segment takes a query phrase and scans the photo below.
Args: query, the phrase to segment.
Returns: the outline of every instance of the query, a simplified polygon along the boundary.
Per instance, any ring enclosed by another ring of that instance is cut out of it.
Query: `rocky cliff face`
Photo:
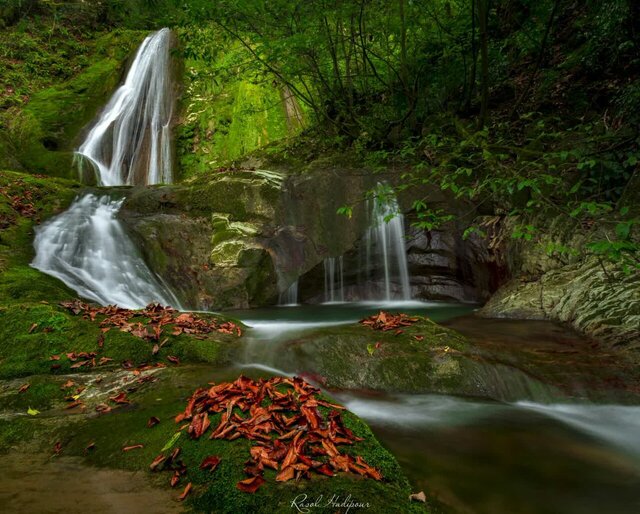
[[[362,200],[363,194],[375,185],[375,180],[366,169],[340,169],[339,173],[331,166],[313,165],[298,174],[260,170],[231,171],[207,176],[184,184],[132,190],[120,215],[140,244],[148,264],[177,291],[186,306],[201,309],[243,308],[276,303],[279,295],[300,277],[300,301],[318,302],[324,299],[324,258],[344,255],[346,284],[353,289],[357,288],[360,249],[368,221],[368,214]],[[479,238],[462,239],[462,230],[455,225],[429,234],[411,227],[407,222],[408,250],[412,292],[414,298],[483,302],[496,287],[496,268],[494,256]],[[335,213],[344,204],[355,205],[351,219]]]
[[[558,218],[549,223],[547,232],[534,241],[506,242],[503,250],[509,273],[513,278],[494,294],[480,312],[482,316],[530,319],[547,319],[567,323],[579,331],[602,341],[631,348],[640,349],[640,275],[633,272],[627,275],[617,267],[583,251],[560,258],[548,254],[546,249],[549,243],[580,249],[584,246],[587,235],[582,231],[572,229],[572,225],[566,219]],[[506,241],[512,228],[510,221],[502,224],[500,231],[502,238]]]

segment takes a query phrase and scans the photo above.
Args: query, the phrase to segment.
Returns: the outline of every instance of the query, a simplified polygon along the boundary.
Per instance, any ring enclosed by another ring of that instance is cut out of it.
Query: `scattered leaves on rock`
[[[265,482],[263,475],[265,467],[278,471],[276,481],[285,482],[291,480],[310,479],[313,473],[332,477],[338,472],[349,472],[381,481],[382,475],[378,470],[370,466],[360,457],[341,453],[338,447],[342,445],[350,445],[362,439],[355,436],[351,430],[344,425],[340,411],[345,408],[324,400],[318,395],[320,391],[299,377],[289,378],[277,377],[255,381],[241,375],[235,382],[226,382],[214,385],[207,389],[197,389],[189,399],[184,411],[175,417],[176,423],[188,422],[183,425],[190,437],[197,440],[208,432],[210,439],[224,439],[230,441],[244,437],[257,443],[250,449],[250,459],[245,462],[244,473],[249,477],[237,483],[237,489],[252,494]],[[166,466],[167,459],[161,453],[152,464],[152,470],[166,469],[175,470],[175,466]],[[209,456],[201,463],[200,468],[214,470],[221,460],[216,456]],[[210,416],[221,414],[217,426],[212,427]],[[324,407],[328,412],[324,416],[319,408]]]
[[[363,319],[359,322],[375,330],[386,331],[395,330],[396,335],[402,334],[402,330],[399,330],[399,327],[404,327],[409,326],[419,321],[419,318],[411,317],[404,313],[392,314],[381,310],[379,313]]]
[[[165,307],[158,304],[149,304],[145,309],[139,310],[126,309],[112,305],[104,307],[93,306],[76,299],[72,301],[61,302],[61,306],[67,309],[76,316],[82,314],[84,318],[96,322],[99,315],[105,317],[99,322],[104,334],[110,327],[115,327],[124,332],[128,332],[137,337],[154,342],[160,341],[161,336],[164,332],[164,327],[171,325],[171,334],[175,336],[182,334],[206,334],[214,332],[238,336],[242,335],[241,327],[230,321],[220,322],[216,319],[205,319],[193,313],[180,312],[170,307]],[[141,318],[141,321],[133,321],[133,318]]]

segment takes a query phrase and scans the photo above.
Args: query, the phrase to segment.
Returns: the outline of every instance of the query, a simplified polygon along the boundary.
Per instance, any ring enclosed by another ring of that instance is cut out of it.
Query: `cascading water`
[[[337,258],[333,257],[325,258],[324,263],[325,298],[325,302],[344,302],[345,298],[344,293],[344,279],[343,256]]]
[[[372,200],[368,200],[368,210],[370,214],[369,226],[362,240],[359,269],[357,274],[360,282],[356,289],[358,295],[352,294],[352,290],[349,286],[350,296],[356,296],[362,300],[378,300],[389,301],[396,300],[407,301],[411,299],[411,291],[405,245],[404,218],[395,196],[389,193],[388,188],[378,182],[377,191]],[[330,257],[324,259],[324,302],[345,301],[345,273],[344,256]],[[381,283],[382,287],[376,287],[376,283]]]
[[[118,88],[102,111],[97,121],[76,153],[82,167],[88,163],[94,168],[99,184],[105,186],[168,183],[172,180],[171,145],[171,120],[173,111],[174,97],[171,81],[170,62],[171,32],[165,28],[144,39],[139,49],[123,84]]]
[[[114,304],[127,308],[141,308],[153,302],[179,307],[179,302],[170,290],[149,269],[126,234],[121,223],[116,216],[124,200],[90,194],[77,198],[67,211],[36,228],[34,244],[36,256],[31,266],[57,278],[84,297],[104,305]]]
[[[59,279],[82,296],[104,305],[114,304],[127,308],[141,308],[153,302],[180,308],[180,302],[166,285],[148,267],[130,239],[117,217],[124,200],[114,199],[107,194],[99,195],[89,193],[77,198],[68,210],[37,228],[34,244],[36,254],[32,267]],[[82,163],[91,163],[101,186],[129,185],[145,185],[171,181],[170,125],[174,101],[171,88],[169,54],[171,35],[169,29],[162,29],[145,39],[138,51],[124,83],[113,95],[77,152]]]
[[[396,196],[376,194],[373,199],[371,222],[364,239],[366,255],[366,270],[377,269],[383,269],[384,289],[384,300],[389,301],[393,299],[410,300],[411,292],[405,246],[404,217],[399,207]],[[397,281],[400,286],[399,294],[393,294],[391,285]],[[384,186],[379,183],[378,188],[379,193],[383,191]]]
[[[279,294],[278,305],[287,306],[294,306],[298,304],[298,281],[296,280],[284,291]]]

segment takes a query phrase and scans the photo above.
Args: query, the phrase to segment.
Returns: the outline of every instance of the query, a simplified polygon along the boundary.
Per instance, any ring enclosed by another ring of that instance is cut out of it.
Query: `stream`
[[[640,511],[640,400],[633,386],[638,383],[637,378],[626,383],[620,376],[621,362],[571,331],[554,323],[535,321],[486,320],[469,315],[475,307],[469,305],[413,302],[361,302],[256,309],[231,313],[253,328],[248,332],[243,372],[293,374],[305,371],[287,368],[286,341],[307,331],[354,322],[383,308],[423,315],[460,331],[470,338],[476,348],[502,363],[516,364],[522,369],[562,388],[562,397],[554,397],[555,389],[543,395],[544,401],[534,401],[526,396],[507,402],[442,395],[389,395],[372,392],[328,391],[351,410],[367,421],[378,438],[397,458],[416,491],[423,490],[440,503],[445,512],[500,514],[559,513],[567,514],[604,513],[630,514]],[[576,354],[580,355],[581,366],[574,365]],[[626,398],[625,404],[617,404],[620,398]],[[524,394],[516,385],[515,394]],[[588,398],[599,398],[600,404]]]

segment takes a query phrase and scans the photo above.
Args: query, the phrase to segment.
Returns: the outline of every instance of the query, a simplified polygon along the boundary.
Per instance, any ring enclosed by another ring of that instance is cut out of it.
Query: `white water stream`
[[[87,163],[93,166],[100,185],[106,186],[123,185],[145,185],[172,182],[171,143],[171,120],[173,111],[174,97],[171,84],[170,56],[171,32],[166,27],[146,38],[138,50],[124,83],[115,92],[100,114],[97,121],[76,153],[82,166]]]
[[[68,210],[36,228],[34,268],[58,278],[83,297],[104,305],[113,304],[127,308],[142,308],[153,302],[180,308],[180,302],[163,281],[150,270],[117,216],[124,200],[120,198],[114,199],[108,194],[87,193],[76,198]],[[139,49],[123,85],[116,90],[77,152],[82,164],[90,163],[101,186],[157,184],[172,181],[171,166],[170,125],[173,108],[173,98],[170,76],[170,55],[171,31],[163,29],[146,38]]]
[[[36,255],[32,263],[33,267],[59,279],[83,297],[104,305],[114,304],[127,308],[141,308],[153,302],[179,307],[179,302],[170,290],[156,275],[152,273],[127,235],[122,224],[116,217],[123,200],[91,194],[86,194],[75,200],[68,210],[36,228],[34,244]]]

